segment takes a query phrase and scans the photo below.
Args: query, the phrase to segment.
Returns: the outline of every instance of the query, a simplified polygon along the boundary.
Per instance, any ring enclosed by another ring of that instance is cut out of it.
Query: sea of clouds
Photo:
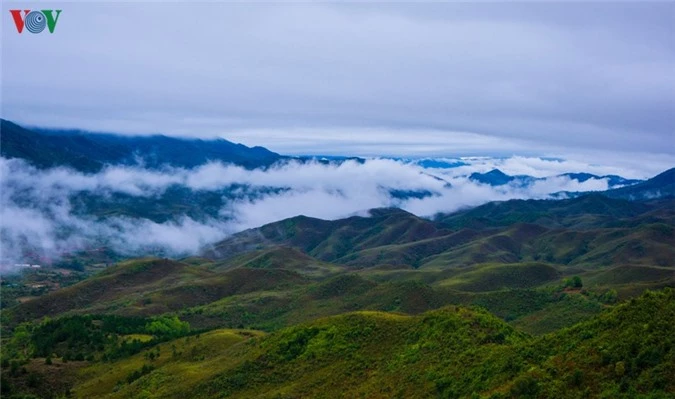
[[[266,169],[249,170],[239,166],[211,163],[193,169],[173,168],[153,170],[139,166],[108,166],[98,173],[88,174],[66,168],[38,169],[19,159],[0,158],[0,231],[2,264],[22,263],[26,248],[33,247],[44,257],[57,258],[62,254],[103,244],[124,255],[138,255],[158,250],[169,256],[180,256],[193,253],[236,232],[293,216],[302,215],[326,219],[336,219],[354,215],[367,216],[370,209],[384,207],[399,207],[420,216],[432,216],[482,204],[490,201],[529,198],[546,199],[559,192],[599,191],[608,189],[608,179],[598,178],[582,182],[559,175],[565,172],[588,172],[600,175],[621,172],[612,168],[556,159],[525,157],[504,158],[468,158],[444,160],[454,167],[423,168],[417,160],[368,159],[362,162],[351,160],[340,162],[288,161]],[[79,193],[89,193],[106,199],[119,192],[132,197],[158,198],[170,187],[188,188],[196,193],[221,192],[234,184],[280,189],[254,195],[243,195],[227,201],[217,216],[197,221],[185,215],[174,215],[174,219],[161,223],[147,219],[122,216],[100,217],[78,214],[73,211],[72,197]],[[524,174],[540,178],[528,185],[513,184],[495,187],[474,182],[468,178],[469,173],[490,171],[496,167],[510,175]],[[395,196],[391,192],[424,193],[423,198]]]

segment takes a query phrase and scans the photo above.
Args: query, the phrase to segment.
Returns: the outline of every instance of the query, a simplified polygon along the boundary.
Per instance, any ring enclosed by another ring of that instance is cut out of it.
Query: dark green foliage
[[[526,374],[515,379],[512,386],[510,390],[510,394],[515,397],[522,398],[536,398],[540,390],[540,384],[538,380],[534,377]]]
[[[674,236],[672,202],[633,203],[591,195],[567,201],[511,201],[447,215],[434,223],[396,209],[375,210],[371,218],[356,217],[335,221],[298,217],[233,236],[206,254],[214,258],[194,257],[180,262],[156,258],[132,260],[118,264],[85,281],[3,311],[3,327],[10,331],[3,342],[3,375],[13,386],[44,385],[31,374],[36,363],[46,369],[89,367],[84,363],[136,361],[118,377],[120,394],[141,395],[149,382],[170,383],[164,372],[182,369],[163,366],[203,361],[208,347],[158,347],[158,343],[190,333],[190,324],[199,328],[232,327],[264,329],[273,333],[227,353],[228,364],[189,395],[255,397],[330,397],[331,392],[344,392],[345,397],[562,397],[667,397],[673,393],[672,290],[663,290],[615,307],[615,303],[638,295],[648,288],[673,285]],[[366,309],[419,315],[412,317],[380,312],[357,312],[329,318],[325,316]],[[35,322],[44,315],[69,315]],[[149,334],[148,341],[124,335]],[[56,361],[50,367],[51,356],[60,356],[66,364]],[[482,307],[469,309],[448,304]]]
[[[660,292],[651,292],[571,328],[538,338],[533,338],[520,333],[485,312],[458,307],[449,307],[426,313],[416,318],[365,312],[334,317],[282,330],[252,344],[251,352],[256,354],[200,386],[196,391],[209,398],[225,393],[237,397],[271,397],[282,391],[291,396],[321,397],[332,392],[340,392],[347,397],[379,397],[385,388],[387,397],[432,397],[571,398],[585,397],[630,398],[637,397],[668,398],[675,392],[675,338],[671,324],[675,318],[675,290],[667,289]]]
[[[27,359],[33,357],[45,357],[45,364],[52,364],[52,354],[62,358],[63,362],[93,360],[98,356],[106,361],[129,356],[157,343],[188,334],[190,330],[189,324],[180,320],[176,317],[161,316],[152,319],[136,317],[125,317],[113,315],[84,315],[63,317],[55,319],[46,319],[42,322],[33,324],[29,323],[23,324],[16,329],[3,354],[6,358]],[[122,337],[129,334],[149,334],[154,337],[144,343],[137,339],[127,340]]]
[[[578,276],[574,276],[571,278],[565,279],[564,284],[565,287],[574,288],[579,288],[583,287],[582,279]]]
[[[668,376],[675,376],[675,337],[672,333],[673,320],[675,320],[675,291],[670,288],[660,292],[649,292],[593,319],[551,336],[541,339],[534,347],[546,361],[544,363],[543,386],[548,397],[554,397],[556,381],[568,381],[568,389],[581,393],[587,388],[608,393],[608,397],[632,397],[641,394],[673,393],[675,389],[674,380]]]
[[[2,374],[0,382],[0,393],[1,395],[6,396],[12,393],[12,385],[10,379],[7,377],[5,373],[2,373]]]
[[[190,330],[189,323],[181,321],[175,316],[171,317],[159,317],[146,324],[144,331],[145,332],[164,338],[173,338],[182,336],[188,334]]]

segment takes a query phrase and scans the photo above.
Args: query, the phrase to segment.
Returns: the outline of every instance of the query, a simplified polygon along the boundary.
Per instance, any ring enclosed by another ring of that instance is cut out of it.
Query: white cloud
[[[324,219],[336,219],[356,214],[366,215],[369,209],[396,206],[421,216],[430,216],[440,212],[450,212],[491,201],[518,198],[549,198],[551,194],[563,191],[605,190],[609,187],[607,179],[590,179],[584,182],[556,175],[568,171],[614,172],[614,168],[571,161],[521,157],[501,158],[476,157],[461,159],[468,165],[447,169],[425,169],[412,162],[387,159],[367,159],[363,163],[352,160],[339,163],[304,162],[292,161],[275,165],[267,169],[248,170],[238,166],[210,163],[194,169],[170,168],[158,170],[145,169],[141,166],[109,166],[95,174],[87,174],[64,168],[38,170],[21,160],[0,158],[1,191],[0,196],[0,229],[2,236],[2,259],[20,260],[24,249],[31,245],[47,256],[56,257],[60,254],[104,242],[119,252],[132,255],[157,250],[173,255],[196,252],[202,247],[237,231],[301,214]],[[153,200],[172,186],[188,188],[196,192],[220,192],[234,184],[248,186],[249,190],[240,192],[237,199],[228,201],[218,214],[198,221],[183,215],[173,215],[174,219],[160,223],[148,219],[117,216],[97,219],[92,216],[75,214],[70,201],[73,195],[84,192],[99,196],[107,201],[116,193]],[[526,186],[515,183],[496,187],[475,183],[466,176],[475,171],[484,172],[497,167],[510,174],[528,174],[542,178]],[[392,195],[391,190],[399,192],[425,193],[423,198],[400,198]],[[263,192],[255,188],[277,188]]]

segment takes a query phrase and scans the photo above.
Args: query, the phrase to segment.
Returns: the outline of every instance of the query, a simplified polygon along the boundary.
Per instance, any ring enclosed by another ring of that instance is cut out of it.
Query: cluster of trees
[[[32,358],[45,357],[50,363],[53,357],[58,357],[64,361],[75,360],[94,360],[97,356],[104,360],[113,360],[134,354],[159,342],[190,334],[190,325],[174,316],[162,316],[154,318],[128,317],[112,315],[76,315],[55,319],[47,318],[39,323],[24,323],[16,327],[11,337],[3,349],[3,359],[8,362],[12,360],[21,361]],[[152,339],[144,341],[137,339],[125,339],[126,334],[144,334],[151,335]]]
[[[565,279],[564,282],[564,287],[567,288],[581,288],[583,287],[583,283],[580,277],[578,276],[573,276],[573,277]]]
[[[154,319],[145,325],[145,332],[151,334],[161,337],[173,338],[185,335],[190,332],[190,327],[189,323],[181,321],[176,316],[170,317],[163,316]]]

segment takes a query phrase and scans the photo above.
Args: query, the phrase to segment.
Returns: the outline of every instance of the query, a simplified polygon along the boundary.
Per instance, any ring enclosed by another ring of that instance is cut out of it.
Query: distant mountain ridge
[[[519,178],[515,176],[510,176],[504,173],[498,169],[494,169],[490,171],[485,173],[480,173],[476,172],[471,174],[469,177],[470,180],[489,185],[496,186],[504,185],[510,183]]]
[[[102,169],[105,164],[122,165],[134,165],[141,161],[144,167],[155,168],[167,165],[178,167],[190,168],[214,161],[239,165],[248,168],[255,168],[269,166],[285,157],[261,147],[249,147],[222,139],[205,140],[180,138],[159,135],[145,136],[127,136],[103,133],[93,133],[74,130],[59,130],[29,129],[0,118],[0,147],[2,156],[8,158],[22,158],[40,168],[67,166],[83,172],[96,172]]]
[[[485,173],[474,172],[470,175],[469,179],[476,182],[493,186],[502,186],[510,184],[520,187],[524,187],[532,184],[538,181],[546,180],[546,178],[538,178],[526,175],[508,175],[498,169],[494,169]],[[632,185],[642,182],[644,180],[632,179],[627,179],[623,177],[615,175],[606,175],[600,176],[588,173],[565,173],[554,176],[557,177],[565,177],[582,183],[592,179],[606,179],[610,189],[615,188]]]
[[[650,179],[640,183],[626,187],[619,188],[603,192],[603,195],[613,198],[621,198],[631,200],[650,200],[658,198],[675,198],[675,168],[672,168]]]

